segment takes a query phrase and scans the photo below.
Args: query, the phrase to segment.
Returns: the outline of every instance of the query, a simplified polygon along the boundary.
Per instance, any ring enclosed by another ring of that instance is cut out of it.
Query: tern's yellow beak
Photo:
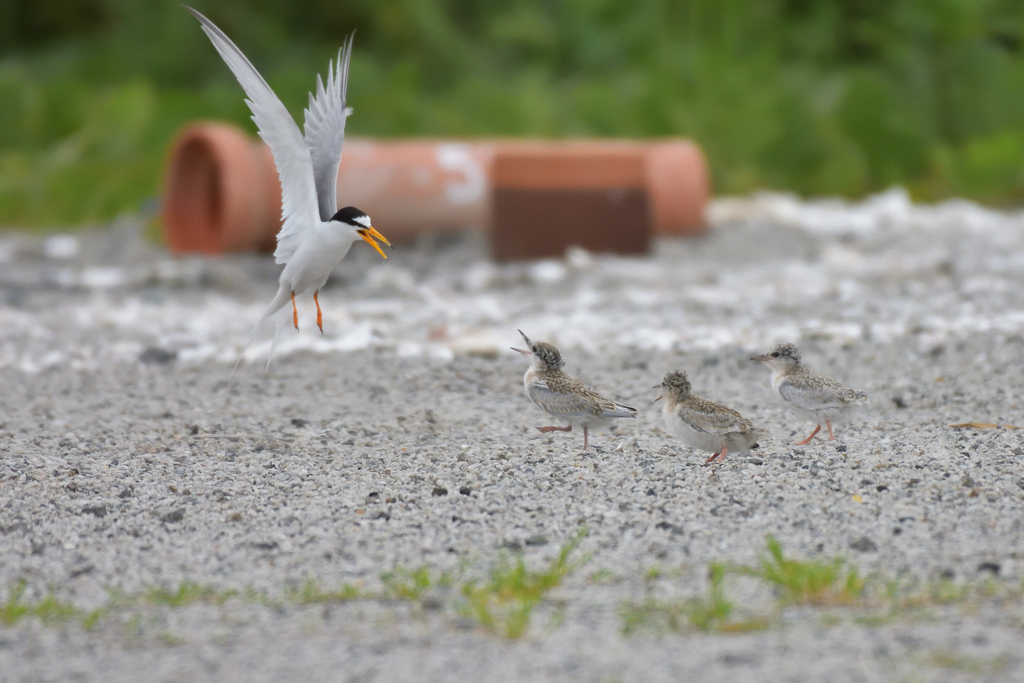
[[[358,234],[377,251],[386,261],[387,257],[374,238],[393,248],[390,242],[381,234],[371,226],[364,229],[357,230]]]

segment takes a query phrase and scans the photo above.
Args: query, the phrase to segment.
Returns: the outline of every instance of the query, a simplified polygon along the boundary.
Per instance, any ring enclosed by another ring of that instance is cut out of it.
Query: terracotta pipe
[[[176,253],[221,253],[257,250],[272,251],[280,224],[281,188],[269,148],[261,142],[248,137],[236,127],[218,123],[199,123],[182,130],[172,144],[165,180],[163,222],[169,248]]]
[[[371,216],[374,224],[392,242],[408,241],[421,233],[439,233],[482,228],[488,224],[489,188],[489,172],[494,152],[493,144],[418,140],[384,141],[355,139],[346,141],[339,170],[337,188],[339,205],[355,205]]]
[[[591,140],[564,142],[536,142],[498,146],[491,169],[492,201],[489,241],[492,257],[497,261],[561,257],[570,246],[578,246],[593,252],[628,254],[641,254],[648,251],[653,228],[652,202],[647,189],[646,146],[640,143]]]
[[[645,147],[645,160],[647,187],[651,208],[655,234],[665,236],[673,235],[680,236],[699,234],[706,230],[705,209],[711,194],[711,180],[706,160],[698,145],[689,140],[678,139],[648,143]]]
[[[479,141],[473,142],[350,139],[346,143],[338,178],[339,205],[355,205],[373,217],[374,223],[391,241],[409,240],[419,233],[483,229],[492,225],[492,163],[496,153],[529,146],[588,145],[584,142]],[[230,124],[202,123],[186,127],[172,143],[165,178],[163,221],[169,247],[175,252],[223,253],[251,250],[272,251],[280,220],[280,187],[269,148]],[[710,194],[709,173],[703,156],[696,144],[682,139],[647,143],[601,142],[596,144],[644,149],[646,184],[655,235],[692,235],[705,231],[704,210]]]

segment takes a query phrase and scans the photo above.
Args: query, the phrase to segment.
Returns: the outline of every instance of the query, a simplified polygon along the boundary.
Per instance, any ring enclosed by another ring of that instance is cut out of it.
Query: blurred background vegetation
[[[854,197],[900,183],[922,201],[960,195],[1002,206],[1024,199],[1024,1],[1011,0],[474,0],[195,0],[195,5],[223,28],[247,54],[298,119],[317,70],[323,72],[347,32],[358,28],[352,65],[350,134],[380,136],[687,136],[697,139],[709,156],[717,193],[744,193],[763,188]],[[194,20],[175,0],[0,0],[0,226],[45,227],[102,221],[142,208],[157,195],[166,145],[180,125],[193,118],[228,119],[254,130],[240,89]]]

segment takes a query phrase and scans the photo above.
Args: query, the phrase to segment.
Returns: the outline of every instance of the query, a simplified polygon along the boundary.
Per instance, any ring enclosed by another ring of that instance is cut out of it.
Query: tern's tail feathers
[[[269,319],[276,313],[285,306],[290,299],[291,293],[282,283],[279,288],[274,298],[264,312],[259,321],[250,334],[250,339],[263,322]]]
[[[269,372],[270,365],[278,342],[283,333],[292,326],[292,319],[287,310],[280,306],[276,310],[272,311],[268,308],[269,314],[264,314],[269,317],[273,317],[275,327],[267,362],[264,372]],[[275,305],[272,302],[271,306]]]
[[[290,298],[290,291],[282,285],[271,302],[249,334],[245,346],[242,351],[232,370],[228,380],[230,382],[241,361],[263,323],[281,311]],[[281,334],[288,324],[289,320],[286,312],[276,316],[275,323],[275,329],[267,364],[265,372],[269,370],[274,351]]]

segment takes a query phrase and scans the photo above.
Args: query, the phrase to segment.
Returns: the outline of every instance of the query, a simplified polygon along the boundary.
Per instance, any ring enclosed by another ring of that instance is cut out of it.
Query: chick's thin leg
[[[829,436],[829,440],[831,441],[835,440],[833,433],[831,422],[832,421],[828,420],[826,422],[828,428]]]
[[[804,440],[795,444],[799,446],[808,444],[818,433],[821,429],[820,425],[817,425],[811,434]]]
[[[317,311],[317,324],[323,336],[322,317],[322,313],[318,301],[318,290],[315,290],[313,296]]]
[[[295,298],[295,293],[293,289],[291,292],[291,299],[293,306],[293,324],[297,332],[299,330],[298,323],[298,319],[297,308]]]
[[[548,433],[553,431],[572,432],[572,426],[570,425],[566,427],[551,426],[541,427],[536,428],[543,433]]]
[[[723,462],[728,449],[727,447],[723,447],[723,449],[719,452],[714,453],[711,457],[706,460],[705,464],[709,464],[713,462],[717,459],[719,462]]]

